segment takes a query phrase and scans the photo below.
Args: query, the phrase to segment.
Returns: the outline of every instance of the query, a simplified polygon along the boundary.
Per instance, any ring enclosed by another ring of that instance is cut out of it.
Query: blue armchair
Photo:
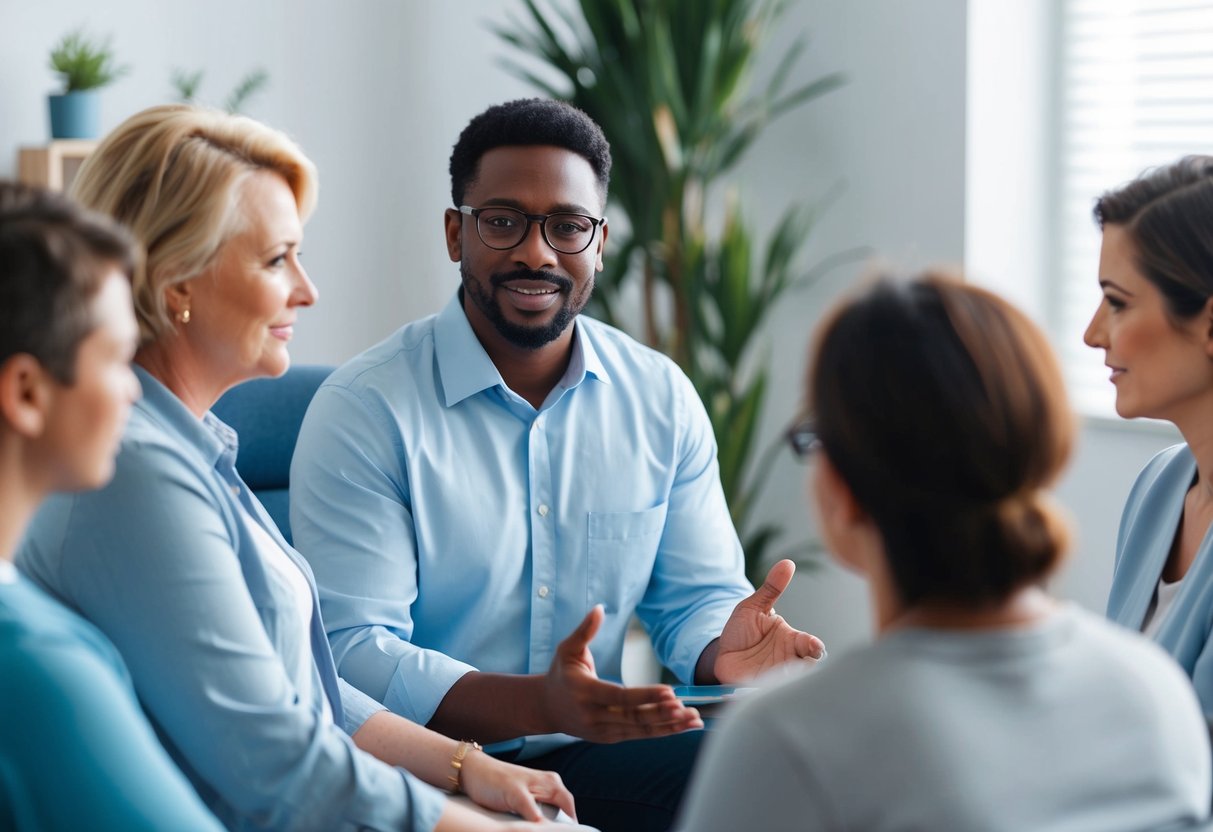
[[[236,386],[223,395],[211,410],[215,415],[234,429],[239,436],[239,450],[236,465],[242,478],[258,497],[288,542],[292,542],[289,520],[289,469],[302,420],[314,393],[335,368],[325,365],[292,366],[281,378],[252,380]]]

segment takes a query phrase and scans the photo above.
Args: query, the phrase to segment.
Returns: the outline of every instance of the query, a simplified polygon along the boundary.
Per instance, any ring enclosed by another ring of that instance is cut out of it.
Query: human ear
[[[183,316],[188,320],[188,313],[192,305],[192,286],[196,277],[188,280],[175,282],[166,287],[164,291],[166,306],[169,316],[174,322],[181,321]]]
[[[814,459],[813,492],[823,543],[841,565],[853,571],[864,572],[863,561],[859,545],[859,536],[867,517],[850,488],[824,451],[820,450]]]
[[[1205,342],[1204,346],[1207,357],[1213,358],[1213,296],[1207,299],[1201,314],[1205,324]]]
[[[444,214],[444,229],[449,259],[453,262],[460,262],[462,257],[462,238],[463,214],[457,210],[447,208]]]
[[[39,361],[27,353],[18,353],[0,365],[0,417],[15,432],[28,439],[36,439],[43,433],[53,394],[53,381]]]
[[[596,253],[595,272],[602,272],[604,269],[604,262],[603,258],[606,240],[608,235],[608,224],[604,216],[597,243]]]

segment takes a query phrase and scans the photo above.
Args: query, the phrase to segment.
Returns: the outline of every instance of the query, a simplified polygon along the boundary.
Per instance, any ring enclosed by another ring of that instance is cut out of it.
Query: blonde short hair
[[[288,136],[250,118],[186,105],[166,105],[149,108],[133,116],[107,135],[81,168],[72,186],[72,195],[87,207],[108,214],[129,228],[146,250],[146,261],[133,277],[133,294],[142,343],[146,344],[173,328],[164,289],[199,275],[210,263],[224,242],[237,232],[242,218],[239,208],[240,186],[249,175],[261,169],[281,174],[293,192],[301,220],[306,220],[315,206],[318,186],[315,166]]]

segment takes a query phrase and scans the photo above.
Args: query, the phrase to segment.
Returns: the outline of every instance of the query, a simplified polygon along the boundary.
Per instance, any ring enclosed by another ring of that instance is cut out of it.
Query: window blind
[[[1101,298],[1098,286],[1099,233],[1091,214],[1096,199],[1104,192],[1130,180],[1148,168],[1167,164],[1186,154],[1213,153],[1213,0],[1065,0],[1060,21],[1058,187],[1054,206],[1056,270],[1053,324],[1074,405],[1087,415],[1114,415],[1114,393],[1101,352],[1084,345],[1082,335]]]

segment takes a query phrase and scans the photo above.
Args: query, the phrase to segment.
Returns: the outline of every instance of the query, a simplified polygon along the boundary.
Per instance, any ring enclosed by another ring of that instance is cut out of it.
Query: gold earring
[[[191,319],[191,312],[189,308],[186,308],[180,313],[179,318],[180,322],[184,325],[188,324]]]

